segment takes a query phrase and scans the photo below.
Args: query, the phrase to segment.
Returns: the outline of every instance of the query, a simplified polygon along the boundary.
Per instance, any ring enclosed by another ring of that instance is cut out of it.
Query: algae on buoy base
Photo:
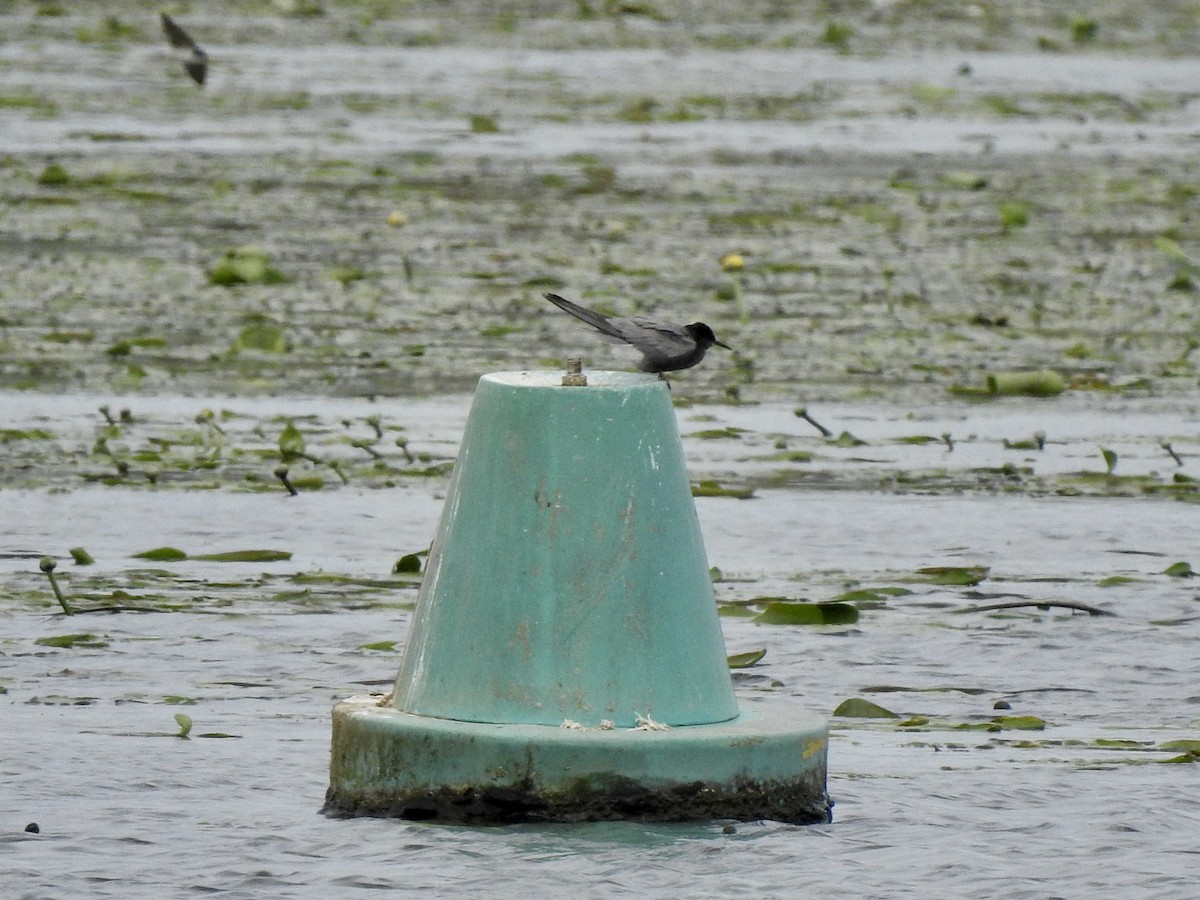
[[[828,727],[823,719],[781,700],[756,702],[731,722],[656,730],[622,729],[576,729],[552,726],[472,723],[417,716],[396,710],[376,696],[351,697],[335,706],[330,783],[323,812],[335,816],[371,816],[472,824],[504,824],[521,822],[771,820],[801,825],[829,822],[831,804],[826,793]]]

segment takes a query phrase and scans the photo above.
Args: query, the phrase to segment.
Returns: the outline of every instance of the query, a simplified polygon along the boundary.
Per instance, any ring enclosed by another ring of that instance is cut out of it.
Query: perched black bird
[[[573,303],[553,293],[546,293],[545,298],[558,307],[582,320],[610,338],[626,342],[643,353],[639,366],[640,371],[651,373],[661,373],[689,368],[699,363],[711,346],[719,346],[729,350],[733,349],[718,340],[709,325],[699,322],[687,325],[679,325],[661,321],[644,316],[622,317],[608,317]]]
[[[164,13],[160,13],[164,32],[172,47],[186,52],[182,63],[187,74],[199,85],[203,85],[206,79],[208,58],[204,50],[192,39],[190,35],[169,16]]]

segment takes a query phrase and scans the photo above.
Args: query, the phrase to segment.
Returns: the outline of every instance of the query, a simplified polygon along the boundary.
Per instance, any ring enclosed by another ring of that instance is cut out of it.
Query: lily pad
[[[753,620],[761,624],[812,625],[840,625],[853,624],[859,620],[859,612],[857,608],[847,603],[807,603],[782,601],[769,603]]]
[[[1158,745],[1158,749],[1166,751],[1182,751],[1200,755],[1200,740],[1190,739],[1177,739],[1175,740],[1165,741]]]
[[[977,723],[964,723],[957,726],[958,730],[988,731],[992,732],[1010,730],[1044,730],[1046,724],[1044,720],[1036,716],[1002,716],[993,718],[987,722]]]
[[[1060,374],[1051,370],[1030,372],[1004,372],[992,373],[987,376],[987,389],[990,394],[1004,396],[1023,396],[1046,397],[1056,396],[1066,390],[1066,383]]]
[[[692,493],[694,497],[731,497],[737,499],[750,499],[754,493],[754,488],[736,488],[722,486],[717,480],[703,480],[692,485]]]
[[[361,645],[357,649],[377,651],[390,652],[395,651],[396,641],[380,641]]]
[[[50,432],[43,429],[0,429],[0,444],[6,444],[18,441],[37,440],[50,440],[54,439],[54,435]]]
[[[730,669],[737,669],[748,668],[754,665],[764,658],[767,652],[765,648],[727,656],[727,664]]]
[[[848,448],[853,447],[865,446],[868,442],[858,438],[848,431],[843,430],[837,437],[828,442],[835,446]]]
[[[1025,227],[1029,222],[1030,205],[1024,201],[1014,200],[1003,200],[998,205],[998,212],[1001,225],[1005,232],[1015,229]]]
[[[923,580],[932,584],[956,586],[972,586],[978,584],[987,577],[991,568],[984,566],[969,566],[963,567],[933,566],[917,569],[917,575],[926,576]]]
[[[1030,715],[1022,716],[1004,716],[993,719],[993,723],[997,724],[1004,730],[1044,730],[1047,722],[1039,717]]]
[[[421,570],[421,559],[419,554],[415,553],[411,553],[400,557],[392,567],[393,574],[419,574]]]
[[[287,351],[288,345],[286,335],[282,327],[273,323],[264,321],[253,323],[243,328],[235,339],[231,347],[232,352],[236,353],[240,351],[249,350],[271,353],[283,353]]]
[[[495,117],[489,115],[479,114],[474,114],[469,117],[470,132],[478,134],[483,134],[500,133],[500,128]]]
[[[270,550],[240,550],[190,556],[190,560],[216,562],[252,562],[256,563],[282,561],[291,559],[292,553],[288,551]]]
[[[833,599],[838,602],[847,603],[881,603],[891,598],[910,595],[914,592],[909,589],[900,587],[881,587],[849,591],[839,595]]]
[[[70,649],[75,648],[101,648],[109,646],[107,641],[91,633],[75,633],[36,639],[34,643],[41,646]]]
[[[711,440],[716,439],[737,439],[747,432],[746,429],[730,426],[724,428],[710,429],[693,432],[686,436],[690,438],[707,439]]]
[[[1193,751],[1189,751],[1177,756],[1160,761],[1165,764],[1183,764],[1200,762],[1200,752]]]
[[[285,461],[301,456],[305,453],[306,446],[304,436],[289,419],[280,435],[278,442],[280,453]]]
[[[1193,577],[1195,573],[1190,564],[1186,561],[1179,561],[1169,566],[1164,570],[1164,574],[1173,577]]]
[[[863,698],[849,698],[838,705],[833,712],[833,716],[860,718],[880,718],[895,719],[900,718],[898,714],[877,704]]]
[[[170,547],[161,547],[133,554],[133,558],[164,562],[173,561],[180,561],[188,558],[185,552],[176,548]]]
[[[65,167],[57,163],[51,163],[44,168],[37,178],[37,184],[43,186],[56,187],[60,187],[70,183],[71,178]]]
[[[285,275],[271,264],[269,255],[261,248],[253,245],[247,245],[227,251],[208,271],[208,280],[212,285],[229,286],[248,284],[262,284],[267,285],[283,283],[288,280]]]

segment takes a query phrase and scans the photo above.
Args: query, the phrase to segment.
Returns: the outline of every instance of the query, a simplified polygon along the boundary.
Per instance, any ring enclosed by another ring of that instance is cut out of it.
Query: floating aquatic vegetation
[[[980,173],[965,171],[953,171],[944,173],[939,176],[939,181],[946,186],[962,190],[973,191],[979,191],[988,187],[989,183],[988,177]]]
[[[490,134],[499,133],[501,129],[495,116],[480,114],[472,114],[469,119],[469,128],[472,133],[481,134]]]
[[[866,446],[868,442],[858,438],[848,431],[844,430],[835,438],[827,442],[833,446],[848,448]]]
[[[1099,26],[1096,20],[1088,16],[1076,15],[1071,18],[1069,28],[1073,42],[1077,44],[1091,43],[1095,41],[1099,33]]]
[[[65,167],[57,163],[53,163],[46,166],[37,178],[37,184],[41,186],[58,187],[64,186],[70,183],[71,178]]]
[[[379,641],[360,645],[357,649],[364,650],[387,652],[394,652],[396,648],[396,641]]]
[[[1066,383],[1060,374],[1052,370],[1029,372],[998,372],[988,374],[986,380],[988,393],[992,395],[1005,396],[1014,396],[1051,397],[1062,393],[1066,388]]]
[[[1164,763],[1193,763],[1200,762],[1200,740],[1188,739],[1179,739],[1161,742],[1155,749],[1170,752],[1182,751],[1180,755],[1160,761]]]
[[[855,29],[845,22],[835,21],[829,21],[826,26],[820,38],[821,42],[832,47],[843,53],[848,53],[850,48],[850,41],[855,35]]]
[[[744,434],[748,433],[747,429],[730,426],[723,428],[703,430],[687,434],[684,437],[710,440],[711,439],[738,439]]]
[[[329,275],[344,288],[355,282],[361,281],[367,278],[367,274],[361,267],[350,265],[336,266],[329,270]]]
[[[873,718],[896,719],[900,718],[898,714],[888,709],[863,698],[848,698],[840,703],[834,710],[831,715],[850,718]]]
[[[193,555],[186,558],[193,561],[222,562],[273,562],[290,560],[293,554],[289,551],[254,549],[256,550],[242,550]]]
[[[84,566],[93,565],[95,561],[91,555],[84,547],[75,547],[68,550],[76,565]]]
[[[1163,574],[1173,577],[1183,578],[1187,577],[1191,577],[1196,574],[1188,561],[1179,561],[1169,566],[1165,569]]]
[[[1125,575],[1115,575],[1106,577],[1097,581],[1097,586],[1103,588],[1124,586],[1128,584],[1135,583],[1141,580],[1133,576]]]
[[[982,723],[962,723],[955,727],[960,730],[979,730],[993,732],[1012,730],[1026,731],[1035,730],[1044,730],[1047,723],[1040,717],[1029,715],[1021,716],[999,716]]]
[[[325,484],[325,479],[319,475],[315,474],[310,474],[293,477],[290,481],[296,489],[311,490],[319,490],[323,488]]]
[[[176,562],[185,560],[215,562],[270,562],[288,560],[292,555],[290,551],[268,550],[242,550],[203,554],[190,555],[175,547],[160,547],[131,555],[132,558],[160,562]]]
[[[132,558],[161,562],[170,562],[183,560],[187,558],[187,554],[183,551],[176,548],[164,546],[141,552],[132,554]]]
[[[1037,430],[1030,439],[1021,439],[1013,441],[1006,439],[1002,440],[1003,449],[1024,451],[1035,450],[1040,451],[1044,450],[1046,441],[1046,435],[1044,431]]]
[[[391,570],[393,574],[404,575],[416,575],[421,573],[423,556],[428,556],[429,550],[406,554],[400,557],[393,565]]]
[[[35,429],[0,429],[0,445],[12,443],[19,441],[52,440],[56,437],[54,434],[44,429],[33,428]]]
[[[752,667],[764,658],[767,652],[765,648],[726,656],[729,669],[739,669]]]
[[[286,334],[281,325],[264,318],[252,322],[244,327],[231,344],[230,351],[235,354],[247,350],[269,353],[285,353],[289,348]]]
[[[707,479],[691,485],[691,492],[694,497],[729,497],[737,499],[748,499],[754,496],[754,489],[750,487],[741,488],[727,487],[712,479]]]
[[[306,447],[306,442],[303,435],[295,425],[293,420],[287,420],[278,440],[278,445],[281,457],[286,462],[305,455]]]
[[[270,258],[266,251],[255,245],[246,245],[226,251],[212,266],[208,272],[209,284],[224,286],[251,284],[271,285],[285,283],[289,280],[286,275],[272,265]]]
[[[904,587],[886,587],[859,589],[845,592],[834,598],[831,602],[852,603],[860,607],[883,605],[887,600],[909,595],[914,592]]]
[[[933,566],[919,568],[916,575],[921,576],[920,580],[933,584],[951,586],[973,586],[978,584],[986,578],[990,571],[990,567],[984,566]]]
[[[50,343],[58,343],[62,344],[71,343],[80,343],[85,344],[92,343],[95,338],[95,332],[92,330],[83,330],[79,331],[52,331],[43,336],[43,340]]]
[[[1191,292],[1196,289],[1196,279],[1200,270],[1178,242],[1171,238],[1165,236],[1161,236],[1155,239],[1155,247],[1167,257],[1173,266],[1173,275],[1167,284],[1167,288],[1174,291]]]
[[[1024,201],[1006,200],[1000,202],[997,208],[1001,227],[1004,232],[1009,232],[1016,229],[1023,228],[1028,225],[1030,216],[1030,204]]]
[[[62,635],[39,638],[34,641],[36,645],[56,648],[69,649],[81,648],[86,649],[102,649],[109,645],[108,641],[91,633],[74,633]]]
[[[827,602],[813,603],[775,600],[767,603],[754,619],[756,623],[772,625],[845,625],[857,623],[860,611],[854,606],[847,603],[835,602]]]

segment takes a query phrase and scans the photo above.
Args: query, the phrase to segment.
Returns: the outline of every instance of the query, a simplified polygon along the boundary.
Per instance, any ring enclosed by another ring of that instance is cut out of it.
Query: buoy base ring
[[[826,790],[828,733],[824,719],[779,700],[751,703],[729,722],[654,730],[584,728],[466,722],[413,715],[381,704],[378,696],[356,696],[335,705],[330,783],[323,812],[333,816],[369,816],[477,824],[526,822],[760,820],[810,824],[830,821],[830,803]]]

